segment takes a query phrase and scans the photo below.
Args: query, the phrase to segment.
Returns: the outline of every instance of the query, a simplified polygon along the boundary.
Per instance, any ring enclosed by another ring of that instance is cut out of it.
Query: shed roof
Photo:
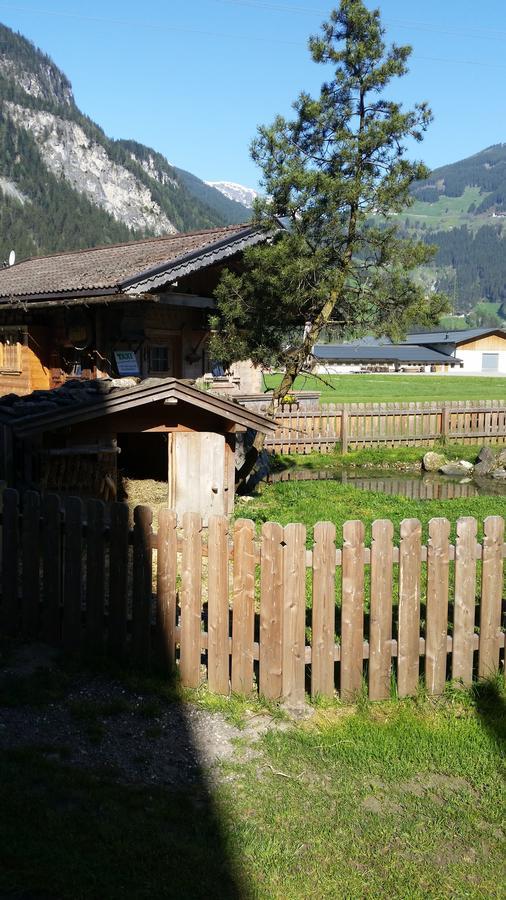
[[[192,272],[239,253],[248,246],[266,239],[266,232],[250,225],[235,225],[224,227],[146,239],[125,243],[31,258],[0,270],[0,303],[15,299],[24,300],[81,295],[125,293],[134,294],[155,289]]]
[[[174,378],[163,379],[151,378],[126,387],[114,379],[81,380],[70,380],[59,388],[49,391],[37,391],[23,397],[12,394],[0,398],[0,423],[11,426],[20,437],[41,433],[159,401],[172,400],[202,409],[226,420],[263,433],[274,431],[276,426],[273,421],[234,402],[200,390]]]
[[[424,332],[414,332],[406,335],[406,341],[412,344],[440,344],[444,343],[459,344],[491,334],[498,334],[506,337],[506,330],[499,328],[482,327],[480,328],[444,331],[444,330]]]
[[[423,346],[404,344],[365,345],[353,344],[315,345],[313,353],[317,360],[348,363],[352,362],[363,363],[378,362],[432,364],[457,364],[461,361],[438,351]]]

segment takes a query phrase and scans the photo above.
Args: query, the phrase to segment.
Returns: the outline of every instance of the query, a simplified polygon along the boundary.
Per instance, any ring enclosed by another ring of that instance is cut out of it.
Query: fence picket
[[[105,578],[104,515],[105,511],[104,502],[97,500],[89,500],[86,505],[87,536],[86,541],[86,563],[87,567],[86,590],[86,641],[89,648],[95,651],[103,649],[104,637]]]
[[[360,692],[362,684],[364,623],[363,618],[364,594],[364,523],[360,521],[348,521],[343,524],[342,579],[341,634],[340,691],[342,699],[354,700]]]
[[[399,571],[398,648],[398,693],[400,697],[416,694],[419,678],[419,670],[420,604],[421,558],[421,525],[417,519],[407,519],[402,521],[400,526]]]
[[[313,565],[312,639],[311,692],[313,698],[317,696],[334,697],[334,655],[335,633],[335,612],[336,528],[334,524],[329,522],[318,522],[314,528]]]
[[[1,622],[4,633],[10,636],[16,635],[19,629],[18,580],[19,525],[18,494],[16,490],[6,489],[3,493],[2,546],[2,589]]]
[[[279,699],[282,694],[282,623],[283,601],[283,528],[278,523],[266,522],[262,528],[261,557],[262,561],[261,574],[259,673],[260,693],[268,699]]]
[[[236,521],[234,531],[233,601],[232,646],[232,692],[250,694],[253,687],[253,655],[255,604],[255,526],[252,520],[241,519]]]
[[[376,520],[372,525],[370,617],[369,655],[369,699],[374,700],[388,699],[390,695],[392,625],[393,552],[393,524],[388,520]]]
[[[177,521],[175,512],[165,507],[159,510],[158,521],[157,554],[157,617],[156,621],[159,649],[166,669],[170,672],[174,670],[176,659],[175,634],[177,615]]]
[[[201,635],[202,613],[202,553],[201,518],[199,514],[187,512],[183,516],[183,529],[184,533],[182,557],[181,620],[180,649],[180,671],[181,683],[186,687],[198,687],[200,680]]]
[[[62,638],[63,644],[67,651],[75,650],[80,646],[81,638],[82,565],[83,553],[82,555],[83,508],[81,499],[76,497],[68,497],[65,502],[64,564],[62,627]]]
[[[221,694],[228,694],[229,688],[229,613],[228,590],[228,519],[224,516],[209,516],[208,543],[208,684],[211,691]]]
[[[501,619],[501,606],[503,590],[503,562],[502,555],[504,539],[504,519],[497,516],[489,516],[484,521],[484,533],[482,557],[482,593],[480,607],[480,639],[478,661],[478,676],[483,679],[496,673],[499,667],[500,649],[499,643]]]
[[[457,529],[455,551],[454,627],[453,632],[452,663],[452,679],[461,680],[466,685],[470,685],[472,681],[474,648],[473,643],[475,615],[476,573],[476,547],[477,525],[476,520],[472,518],[460,518],[457,523]]]
[[[152,512],[150,507],[143,505],[135,507],[134,514],[133,557],[132,636],[132,654],[135,661],[141,664],[145,663],[149,660],[151,644],[152,586]]]
[[[441,694],[444,690],[446,678],[448,616],[449,558],[449,544],[450,524],[448,520],[443,518],[434,518],[429,521],[429,538],[427,550],[427,593],[426,616],[425,671],[426,688],[430,694]]]
[[[128,590],[129,536],[129,511],[127,505],[120,503],[113,503],[110,512],[110,547],[109,570],[108,646],[109,651],[114,658],[121,659],[125,656],[127,643],[127,612]]]
[[[60,618],[62,581],[61,562],[62,558],[61,549],[61,523],[60,500],[57,495],[46,495],[42,500],[41,508],[43,520],[42,537],[42,560],[43,568],[42,591],[43,637],[48,643],[59,642],[60,636]]]
[[[282,633],[283,646],[282,661],[282,696],[289,706],[296,707],[303,705],[305,697],[305,622],[306,604],[305,587],[306,565],[305,552],[306,528],[300,524],[290,524],[284,527],[284,553]]]
[[[23,638],[33,640],[38,636],[39,628],[40,602],[40,518],[41,514],[40,501],[40,495],[34,491],[26,491],[23,500],[22,547],[22,624],[21,631]]]

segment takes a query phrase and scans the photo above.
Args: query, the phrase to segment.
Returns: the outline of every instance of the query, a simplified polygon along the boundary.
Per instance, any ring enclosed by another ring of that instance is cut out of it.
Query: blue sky
[[[25,35],[50,55],[71,80],[78,105],[112,137],[133,138],[164,153],[170,161],[208,180],[231,180],[255,187],[260,173],[249,158],[248,147],[258,124],[271,122],[277,113],[289,114],[290,104],[302,88],[315,93],[325,76],[325,68],[311,62],[307,49],[307,35],[316,32],[332,6],[318,0],[145,0],[141,3],[128,0],[32,0],[0,2],[0,21]],[[460,159],[494,143],[506,142],[506,0],[386,0],[368,5],[380,7],[388,39],[414,46],[410,72],[390,93],[408,105],[419,100],[428,100],[436,117],[422,146],[415,151],[431,167]]]

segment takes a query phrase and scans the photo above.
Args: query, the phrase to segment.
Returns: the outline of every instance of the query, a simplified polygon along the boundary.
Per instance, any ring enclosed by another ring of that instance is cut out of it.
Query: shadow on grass
[[[499,674],[497,677],[478,682],[474,685],[472,689],[477,711],[488,732],[495,740],[503,752],[506,748],[506,692],[503,679]]]
[[[249,894],[232,862],[227,845],[226,830],[194,740],[188,709],[178,698],[177,685],[167,685],[163,741],[153,740],[154,754],[163,753],[165,758],[151,770],[138,765],[143,777],[135,778],[135,734],[146,734],[142,707],[127,716],[123,706],[109,702],[109,714],[117,717],[107,720],[108,742],[93,748],[89,732],[75,716],[68,695],[77,676],[57,669],[51,674],[21,675],[16,689],[16,675],[0,678],[0,702],[11,692],[11,702],[0,709],[0,897],[40,899],[45,898],[96,898],[114,900],[121,898],[244,898]],[[126,780],[114,748],[121,741],[130,742],[123,756],[126,768],[133,761]],[[127,698],[139,703],[141,680],[134,691],[127,687]],[[30,684],[37,706],[30,705]],[[102,716],[107,705],[102,700]]]

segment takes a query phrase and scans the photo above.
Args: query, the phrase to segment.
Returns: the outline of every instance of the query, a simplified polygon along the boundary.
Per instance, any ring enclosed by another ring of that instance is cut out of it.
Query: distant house
[[[404,342],[395,345],[385,338],[381,339],[368,338],[343,344],[320,344],[313,347],[316,374],[369,370],[402,371],[435,371],[439,372],[460,371],[469,374],[506,374],[506,330],[494,328],[480,328],[453,331],[415,332],[407,335]]]
[[[208,353],[209,315],[215,308],[213,293],[223,268],[240,268],[243,250],[269,238],[265,231],[249,225],[235,225],[225,227],[32,258],[0,270],[0,395],[12,392],[21,396],[39,388],[45,390],[60,386],[69,378],[94,379],[109,376],[169,377],[196,379],[212,369]],[[249,392],[256,388],[251,382],[251,365],[237,369],[241,390]]]

